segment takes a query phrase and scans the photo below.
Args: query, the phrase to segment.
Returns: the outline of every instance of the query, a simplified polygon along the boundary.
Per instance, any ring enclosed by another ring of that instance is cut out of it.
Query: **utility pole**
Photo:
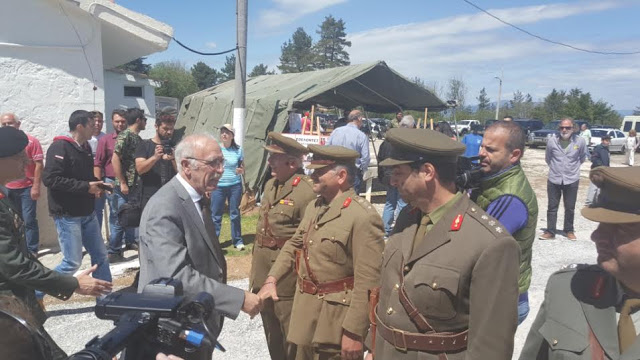
[[[247,44],[248,0],[237,0],[237,44],[238,48],[235,67],[235,89],[233,119],[233,126],[236,132],[234,138],[239,146],[243,146],[244,138],[244,123],[246,112],[246,54]]]
[[[501,98],[502,80],[503,74],[501,71],[501,77],[496,76],[496,77],[494,78],[499,80],[499,90],[497,103],[496,107],[496,111],[495,120],[498,120],[499,115],[499,111],[501,102]]]

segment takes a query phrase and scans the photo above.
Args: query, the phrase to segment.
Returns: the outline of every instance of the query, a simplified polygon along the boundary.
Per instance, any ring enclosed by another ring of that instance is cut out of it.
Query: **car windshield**
[[[602,137],[606,135],[607,135],[608,131],[606,130],[593,129],[592,131],[591,129],[591,136],[594,137]]]
[[[551,130],[557,130],[559,125],[560,121],[554,121],[550,122],[544,126],[544,129]]]

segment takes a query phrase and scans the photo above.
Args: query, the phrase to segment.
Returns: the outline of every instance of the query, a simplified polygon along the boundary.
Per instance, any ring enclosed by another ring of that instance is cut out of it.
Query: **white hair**
[[[182,160],[188,160],[191,166],[198,167],[197,162],[190,158],[194,157],[196,149],[202,146],[202,140],[212,140],[217,142],[215,138],[212,134],[208,133],[201,133],[197,134],[194,134],[187,136],[181,140],[178,144],[175,149],[175,158],[178,172],[182,172]]]
[[[406,128],[414,128],[415,126],[415,119],[410,115],[405,115],[399,123],[399,127]]]
[[[15,121],[19,124],[21,123],[21,121],[19,117],[16,114],[12,113],[8,112],[10,113],[4,113],[0,115],[0,119],[11,116],[14,120]]]

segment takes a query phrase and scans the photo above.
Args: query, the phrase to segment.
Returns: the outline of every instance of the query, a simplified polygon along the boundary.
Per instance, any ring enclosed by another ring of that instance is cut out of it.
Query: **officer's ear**
[[[433,179],[437,177],[437,174],[436,169],[433,164],[427,162],[421,165],[419,173],[423,174],[422,177],[423,175],[425,181],[433,181]]]

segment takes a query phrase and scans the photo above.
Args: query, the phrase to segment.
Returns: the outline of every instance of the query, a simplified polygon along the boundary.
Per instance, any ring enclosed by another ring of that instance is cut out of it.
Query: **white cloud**
[[[485,86],[491,97],[493,92],[497,93],[497,81],[493,78],[504,69],[503,99],[510,99],[514,91],[530,92],[534,99],[545,96],[552,87],[563,89],[579,87],[614,104],[619,100],[626,104],[630,97],[620,96],[611,99],[614,85],[617,92],[625,91],[632,92],[631,78],[636,82],[640,76],[640,70],[632,61],[628,64],[624,57],[608,57],[579,53],[564,47],[543,42],[512,29],[481,12],[468,15],[456,16],[419,23],[413,23],[373,29],[349,34],[348,39],[353,43],[349,51],[352,64],[384,60],[392,67],[409,77],[418,76],[429,84],[435,82],[443,85],[453,76],[462,78],[467,82],[469,103],[473,104],[481,88]],[[629,2],[614,0],[602,2],[578,2],[488,10],[493,14],[516,25],[532,24],[547,21],[551,22],[626,6]],[[628,41],[623,44],[613,44],[609,38],[610,43],[596,44],[571,40],[572,45],[589,49],[631,49],[640,47],[640,41]],[[555,31],[554,40],[562,41],[562,33]]]
[[[214,42],[209,42],[205,43],[205,45],[207,48],[213,49],[217,48],[217,44]]]
[[[292,23],[306,15],[314,13],[328,7],[342,3],[348,0],[272,0],[275,6],[273,8],[260,11],[258,24],[261,29],[272,30],[284,25]]]

